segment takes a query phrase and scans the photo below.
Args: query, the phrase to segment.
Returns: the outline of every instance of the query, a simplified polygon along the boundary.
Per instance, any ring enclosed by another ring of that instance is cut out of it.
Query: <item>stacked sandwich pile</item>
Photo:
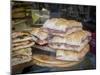
[[[45,44],[49,47],[56,51],[56,57],[40,54],[35,54],[33,57],[35,64],[42,66],[57,67],[66,67],[71,66],[81,61],[85,56],[89,50],[89,46],[88,42],[90,41],[91,33],[82,29],[82,25],[81,22],[76,21],[72,20],[68,20],[60,18],[54,18],[47,20],[44,24],[42,28],[37,28],[33,29],[33,31],[31,33],[34,41],[38,43],[40,45],[45,45]]]
[[[12,66],[20,64],[27,62],[29,62],[32,58],[31,46],[35,45],[33,44],[35,43],[31,40],[33,39],[31,38],[29,33],[25,32],[13,32],[12,35],[12,53],[11,51],[12,55],[11,53],[12,57],[11,55],[12,59],[11,62],[12,60]]]

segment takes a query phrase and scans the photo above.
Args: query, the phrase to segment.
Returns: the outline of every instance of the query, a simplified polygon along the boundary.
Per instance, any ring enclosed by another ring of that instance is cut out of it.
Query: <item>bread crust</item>
[[[20,49],[16,51],[12,51],[12,56],[11,54],[12,59],[11,60],[12,66],[24,63],[28,62],[32,60],[32,54],[31,50],[33,49],[30,48],[23,48],[25,49]]]
[[[21,42],[13,43],[12,46],[13,47],[17,46],[26,45],[31,42],[29,41],[25,41]]]
[[[81,29],[82,27],[82,26],[81,22],[80,22],[73,20],[69,20],[61,18],[51,18],[53,19],[48,19],[43,25],[44,29],[45,28],[55,29],[54,30],[66,31],[67,27],[68,28],[79,26]]]
[[[38,39],[43,40],[47,38],[48,37],[48,33],[46,32],[44,32],[42,28],[33,28],[31,32],[30,32],[33,37],[36,36]],[[34,40],[34,39],[33,38],[33,40]]]
[[[36,43],[34,42],[30,42],[29,44],[25,45],[17,46],[12,48],[13,51],[21,49],[30,47],[34,45]]]
[[[20,58],[12,58],[11,62],[11,66],[13,66],[24,63],[29,62],[32,60],[32,56],[22,56],[23,58],[24,59]]]
[[[11,34],[13,39],[19,37],[17,36],[21,36],[25,35],[29,36],[29,33],[25,32],[14,32]]]
[[[12,43],[16,43],[21,42],[32,40],[32,37],[30,36],[25,36],[27,37],[19,38],[12,39]]]
[[[12,57],[18,55],[32,55],[32,51],[31,53],[32,49],[30,48],[22,48],[24,49],[20,49],[18,50],[12,51]]]

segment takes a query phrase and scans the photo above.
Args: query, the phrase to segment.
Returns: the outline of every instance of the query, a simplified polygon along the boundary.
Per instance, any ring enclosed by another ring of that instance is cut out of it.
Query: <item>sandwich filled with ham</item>
[[[13,33],[12,34],[12,50],[17,50],[30,47],[34,45],[36,43],[32,41],[32,38],[28,32],[15,32]]]
[[[73,32],[77,31],[82,30],[82,26],[81,22],[80,22],[73,20],[68,20],[61,18],[51,18],[53,19],[49,19],[43,24],[43,28],[45,32],[49,32],[49,34],[55,35],[64,36],[66,34],[67,35],[72,33]]]
[[[90,49],[89,50],[89,45],[87,44],[80,52],[74,51],[73,51],[65,50],[67,51],[63,50],[57,50],[56,53],[56,59],[62,60],[65,61],[78,61],[82,60],[89,51]]]
[[[41,28],[33,28],[31,32],[30,31],[32,38],[32,40],[36,42],[36,43],[40,45],[44,45],[47,44],[48,33],[43,31],[43,29]]]
[[[14,51],[12,51],[11,58],[12,56],[11,62],[12,66],[25,63],[28,62],[30,62],[32,59],[32,55],[31,48],[23,48],[25,49],[21,49]]]
[[[48,46],[54,49],[60,49],[65,50],[78,51],[78,52],[82,50],[86,45],[87,43],[88,45],[89,40],[90,42],[91,36],[90,32],[82,30],[81,31],[77,31],[70,34],[66,36],[66,34],[64,37],[58,36],[54,36],[51,40],[50,38]]]

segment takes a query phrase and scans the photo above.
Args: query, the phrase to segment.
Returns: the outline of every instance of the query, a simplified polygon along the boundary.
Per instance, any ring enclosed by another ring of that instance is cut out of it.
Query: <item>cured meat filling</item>
[[[55,29],[45,28],[48,32],[52,33],[56,32],[54,33],[64,33],[74,28],[80,28],[80,26],[73,26],[75,27],[66,28],[66,31],[54,30]]]
[[[72,45],[64,43],[60,43],[54,42],[56,43],[54,43],[52,42],[48,44],[53,46],[54,45],[58,46],[62,46],[62,45],[66,47],[70,47],[77,48],[81,46],[79,45]],[[90,40],[91,38],[92,37],[88,36],[80,42],[84,43],[85,41],[86,40]]]

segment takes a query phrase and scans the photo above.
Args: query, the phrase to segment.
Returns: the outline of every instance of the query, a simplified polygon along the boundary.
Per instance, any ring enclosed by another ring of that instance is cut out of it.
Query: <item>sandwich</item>
[[[29,33],[21,32],[14,32],[11,34],[12,38],[15,38],[19,36],[25,35],[29,35]]]
[[[31,32],[30,33],[32,37],[32,40],[36,42],[36,43],[40,45],[44,45],[47,44],[48,33],[46,32],[44,32],[42,28],[33,28]]]
[[[29,40],[32,40],[32,38],[28,32],[23,32],[25,31],[21,32],[13,32],[11,36],[12,36],[12,43],[21,42]]]
[[[89,44],[87,45],[79,52],[75,51],[73,51],[65,50],[67,51],[63,50],[57,50],[56,53],[56,59],[62,60],[65,61],[79,61],[83,59],[89,51],[90,49],[89,48]]]
[[[25,48],[31,47],[36,43],[29,41],[25,41],[30,43],[24,43],[24,40],[23,43],[17,43],[13,44],[12,50],[15,50],[13,51]]]
[[[12,35],[12,50],[17,50],[30,47],[34,45],[35,43],[36,42],[32,41],[32,38],[28,32],[13,32]]]
[[[73,32],[77,31],[82,30],[82,23],[74,20],[68,20],[61,18],[51,18],[53,19],[48,19],[43,25],[43,29],[45,32],[49,32],[49,34],[55,35],[64,36],[66,34],[67,35],[72,33]]]
[[[31,48],[23,48],[25,49],[20,49],[16,51],[12,51],[11,57],[13,58],[11,60],[12,66],[25,63],[28,62],[30,62],[32,59],[32,55]]]
[[[87,31],[81,30],[79,31],[77,31],[70,34],[66,36],[66,35],[63,37],[59,36],[55,36],[51,39],[49,40],[48,45],[49,47],[55,49],[55,50],[58,49],[66,50],[77,51],[79,52],[80,51],[86,46],[86,43],[87,45],[91,38],[91,33]]]
[[[32,59],[32,52],[31,47],[36,43],[34,42],[33,42],[31,37],[29,33],[24,31],[20,32],[13,32],[11,36],[12,36],[12,51],[11,49],[12,53],[11,51],[12,55],[11,53],[12,61],[11,59],[12,65],[12,66],[25,63],[28,62],[30,62]]]

